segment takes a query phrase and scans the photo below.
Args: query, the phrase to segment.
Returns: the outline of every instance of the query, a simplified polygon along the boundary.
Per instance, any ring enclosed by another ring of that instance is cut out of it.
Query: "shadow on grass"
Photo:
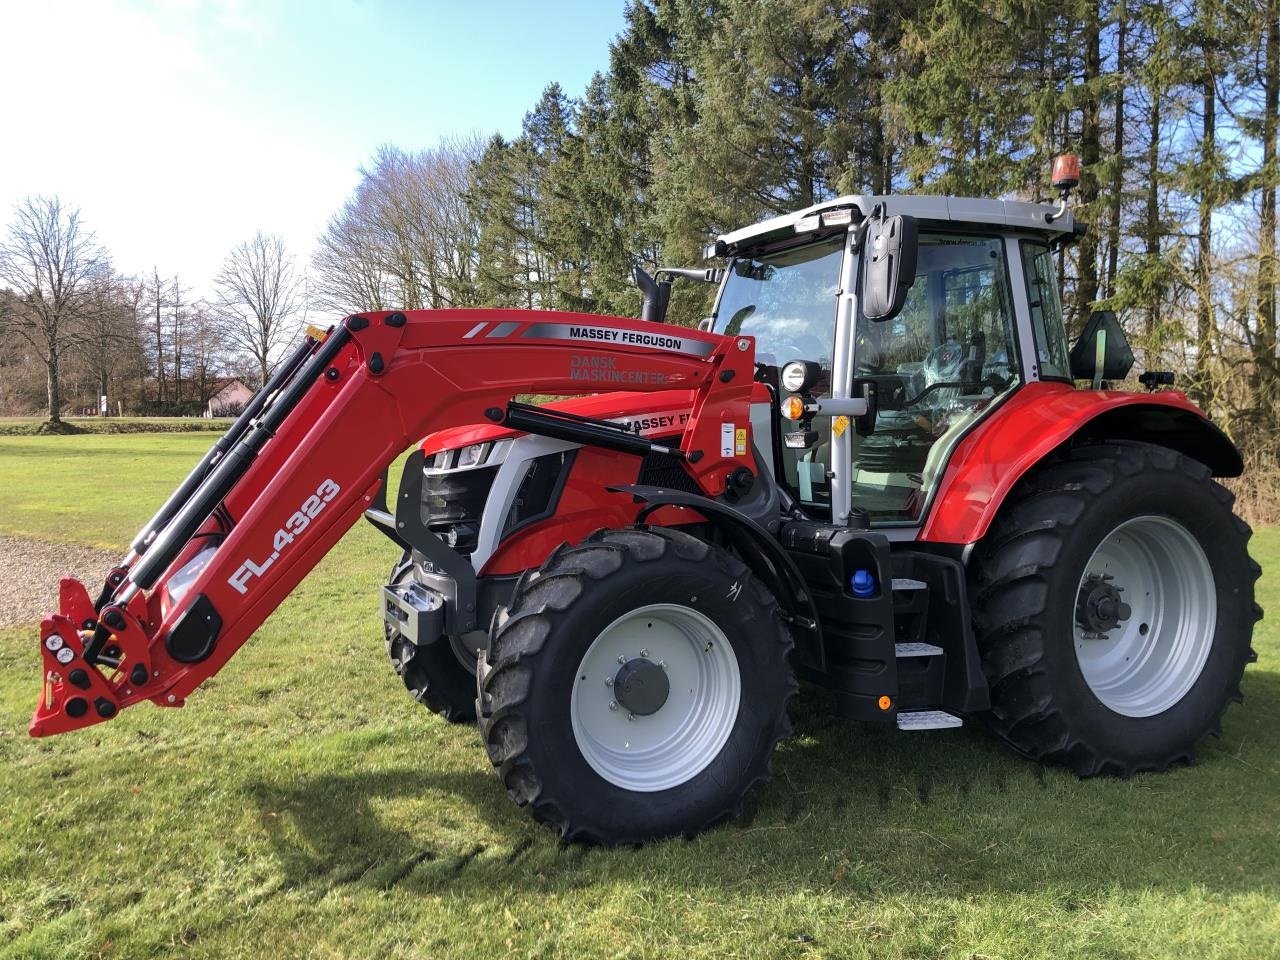
[[[1261,738],[1263,752],[1276,752],[1272,719],[1280,705],[1280,675],[1252,671],[1247,682],[1249,707],[1231,709],[1226,738],[1201,743],[1199,767],[1126,780],[1079,778],[1016,758],[975,725],[943,734],[911,734],[834,720],[826,695],[808,690],[793,710],[798,736],[778,751],[772,783],[749,798],[744,816],[693,841],[671,840],[636,849],[606,850],[563,845],[508,801],[497,779],[483,772],[429,772],[405,766],[362,773],[330,774],[251,788],[264,816],[284,818],[267,829],[288,886],[327,889],[353,884],[382,889],[489,896],[497,889],[578,889],[621,872],[655,882],[783,896],[801,889],[830,889],[833,884],[871,896],[904,884],[955,893],[1063,891],[1204,887],[1228,893],[1280,889],[1280,869],[1267,851],[1279,810],[1273,761],[1252,765],[1231,752],[1251,737]],[[386,812],[443,793],[463,803],[426,804],[423,819],[391,817]],[[483,838],[466,825],[467,816],[475,816]],[[439,830],[435,810],[449,823]]]

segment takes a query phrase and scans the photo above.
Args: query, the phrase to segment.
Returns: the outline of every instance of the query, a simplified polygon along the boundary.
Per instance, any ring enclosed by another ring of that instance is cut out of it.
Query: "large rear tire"
[[[1083,776],[1163,770],[1175,762],[1194,763],[1194,748],[1206,733],[1218,733],[1228,703],[1241,700],[1240,682],[1245,665],[1257,658],[1250,646],[1253,625],[1262,613],[1254,601],[1254,584],[1261,570],[1247,555],[1250,528],[1232,512],[1233,495],[1214,481],[1205,465],[1168,449],[1147,444],[1117,441],[1076,447],[1037,468],[1013,493],[973,557],[975,627],[993,700],[987,725],[1018,752],[1039,761],[1064,765]]]
[[[786,708],[797,687],[787,658],[793,643],[770,592],[732,554],[682,532],[662,527],[599,531],[578,547],[559,547],[540,569],[522,576],[508,605],[495,616],[481,686],[481,729],[486,748],[511,797],[568,840],[622,845],[678,834],[689,836],[738,813],[747,790],[767,779],[774,746],[791,731]]]
[[[484,643],[484,634],[480,632],[461,637],[443,636],[433,643],[417,646],[384,622],[384,635],[387,653],[393,668],[415,700],[448,721],[456,723],[475,721],[475,658],[477,648]],[[412,561],[406,556],[392,569],[390,582],[395,586],[412,576]]]

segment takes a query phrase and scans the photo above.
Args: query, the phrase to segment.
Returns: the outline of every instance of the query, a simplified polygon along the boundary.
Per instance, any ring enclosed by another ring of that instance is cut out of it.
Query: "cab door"
[[[1014,307],[1004,239],[998,235],[920,230],[916,277],[901,313],[887,321],[870,321],[859,313],[853,328],[851,395],[858,396],[864,384],[874,385],[878,409],[873,429],[865,434],[850,431],[849,450],[849,497],[853,507],[866,512],[874,526],[918,524],[953,446],[972,424],[1020,383]]]

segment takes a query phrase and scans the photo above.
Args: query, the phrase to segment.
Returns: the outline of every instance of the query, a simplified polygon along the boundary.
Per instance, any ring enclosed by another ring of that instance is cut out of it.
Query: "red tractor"
[[[93,725],[142,700],[174,707],[217,671],[351,525],[367,515],[402,551],[382,598],[387,652],[414,698],[451,721],[478,720],[487,751],[511,796],[569,839],[618,844],[698,831],[737,812],[747,790],[766,777],[799,677],[832,689],[840,715],[914,731],[953,727],[976,717],[1021,755],[1088,774],[1129,775],[1187,761],[1239,693],[1258,610],[1246,527],[1217,478],[1241,474],[1240,453],[1159,371],[1142,374],[1146,392],[1111,391],[1134,361],[1114,316],[1096,312],[1073,348],[1067,346],[1054,269],[1055,252],[1082,232],[1064,206],[952,198],[848,196],[722,236],[707,253],[723,267],[658,273],[719,284],[713,314],[696,329],[662,325],[671,280],[637,276],[646,294],[642,320],[508,309],[359,314],[302,343],[147,526],[95,599],[75,580],[63,580],[60,611],[41,623],[45,683],[30,731],[42,736]],[[406,465],[392,507],[385,502],[388,464],[422,436]],[[531,393],[574,397],[538,406],[518,401]]]

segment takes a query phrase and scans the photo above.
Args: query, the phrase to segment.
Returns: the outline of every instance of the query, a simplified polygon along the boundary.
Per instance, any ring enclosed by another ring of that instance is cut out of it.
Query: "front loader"
[[[59,610],[40,625],[45,684],[30,728],[39,737],[89,727],[142,700],[176,707],[219,668],[362,515],[392,540],[399,556],[380,599],[386,652],[414,698],[449,720],[475,721],[508,793],[566,838],[613,844],[695,832],[735,814],[789,729],[787,710],[799,677],[831,688],[840,715],[914,731],[943,730],[977,718],[1020,754],[1089,774],[1131,775],[1187,761],[1239,692],[1257,609],[1245,527],[1215,477],[1239,475],[1240,453],[1158,370],[1143,373],[1144,393],[1109,389],[1134,362],[1115,317],[1098,312],[1069,350],[1057,297],[1054,255],[1082,232],[1065,206],[950,198],[849,196],[720,236],[707,254],[724,266],[658,274],[719,284],[714,312],[697,330],[663,324],[670,281],[642,277],[644,320],[510,309],[358,313],[300,345],[142,532],[95,598],[76,580],[63,580]],[[387,502],[387,465],[413,445],[392,505]],[[520,401],[531,393],[567,398],[539,406]]]

